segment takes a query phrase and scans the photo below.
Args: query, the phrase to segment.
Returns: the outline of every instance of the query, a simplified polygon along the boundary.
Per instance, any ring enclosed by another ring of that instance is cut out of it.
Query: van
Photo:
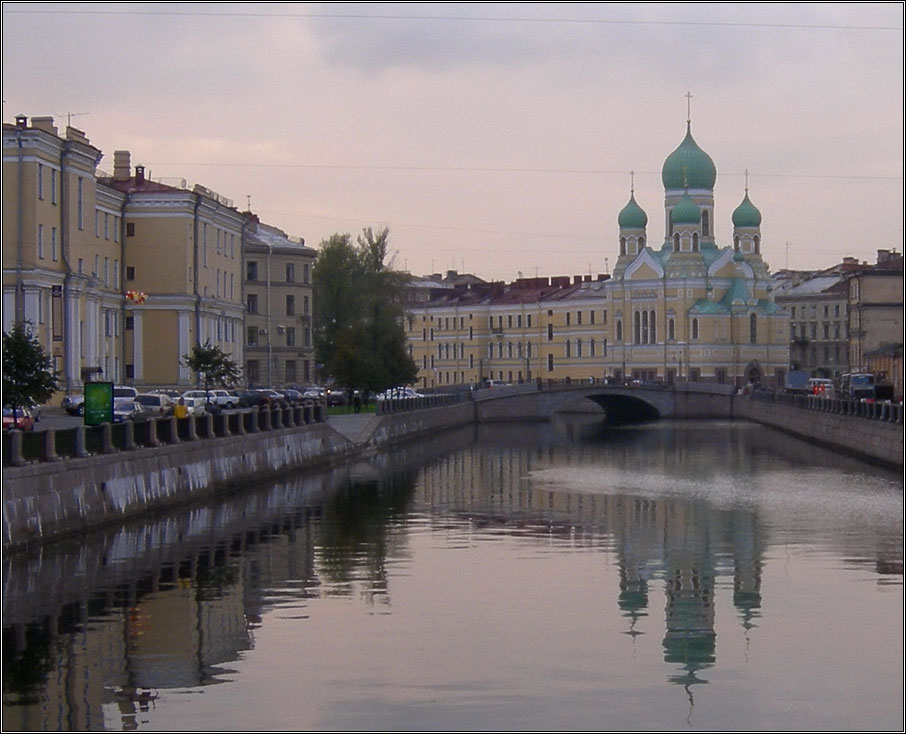
[[[835,397],[835,388],[832,380],[825,378],[810,378],[807,382],[807,390],[808,394],[823,398],[832,399]]]

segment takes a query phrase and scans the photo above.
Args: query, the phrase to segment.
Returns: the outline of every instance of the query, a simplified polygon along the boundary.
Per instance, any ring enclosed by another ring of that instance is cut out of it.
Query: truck
[[[808,381],[811,376],[808,370],[790,370],[786,375],[784,385],[784,392],[788,393],[803,394],[808,394]]]
[[[841,387],[840,391],[841,397],[845,399],[874,401],[876,397],[875,382],[874,374],[869,373],[848,373],[841,376]]]

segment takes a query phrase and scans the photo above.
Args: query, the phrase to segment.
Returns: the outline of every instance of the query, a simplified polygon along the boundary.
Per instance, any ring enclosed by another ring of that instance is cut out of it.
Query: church
[[[694,140],[687,117],[685,138],[664,162],[661,175],[665,193],[663,241],[656,245],[648,236],[648,217],[631,190],[629,200],[617,217],[619,254],[612,275],[521,278],[511,284],[447,281],[421,282],[419,295],[407,307],[407,332],[411,353],[420,369],[418,385],[425,389],[495,380],[514,382],[537,379],[598,379],[708,382],[741,387],[751,384],[782,386],[789,361],[789,315],[775,303],[771,276],[762,257],[761,214],[749,198],[748,187],[732,216],[733,244],[720,246],[715,239],[714,189],[718,172],[712,159]]]
[[[736,384],[758,383],[782,385],[789,358],[789,315],[775,303],[771,277],[761,251],[761,214],[749,198],[748,189],[732,215],[733,245],[720,246],[715,239],[714,188],[718,172],[712,159],[694,140],[689,119],[684,140],[666,159],[661,170],[665,194],[663,243],[656,247],[647,238],[648,217],[631,192],[629,201],[619,214],[619,255],[611,279],[605,282],[603,289],[613,314],[612,341],[605,364],[608,375],[646,379],[686,380]]]

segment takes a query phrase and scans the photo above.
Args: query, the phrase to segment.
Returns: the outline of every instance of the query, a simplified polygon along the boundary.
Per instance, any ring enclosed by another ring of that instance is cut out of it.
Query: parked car
[[[345,406],[348,402],[348,397],[346,389],[336,388],[326,389],[326,401],[328,406]]]
[[[174,403],[173,399],[167,395],[162,393],[141,393],[136,396],[135,401],[141,404],[148,414],[158,417],[168,417],[172,415]]]
[[[201,416],[206,414],[207,410],[207,403],[204,397],[185,397],[184,395],[183,399],[188,410],[188,415],[195,416]]]
[[[84,395],[79,394],[65,395],[60,406],[71,415],[76,415],[80,416],[84,415]]]
[[[317,386],[309,386],[302,389],[303,398],[314,400],[319,400],[325,397],[326,392],[324,388]]]
[[[129,420],[133,421],[147,419],[143,406],[134,399],[126,398],[114,399],[113,412],[113,423],[120,423]]]
[[[394,399],[403,399],[425,397],[420,393],[409,387],[394,387],[396,388],[391,388],[375,396],[377,400]]]
[[[14,417],[12,407],[3,407],[3,431],[15,429],[27,432],[34,430],[35,421],[28,408],[18,407]]]
[[[119,398],[134,398],[138,395],[138,391],[135,387],[127,386],[115,385],[113,389],[113,395],[114,399]]]
[[[303,393],[295,389],[291,388],[286,388],[279,391],[284,397],[287,401],[292,402],[299,402],[304,398]]]
[[[239,396],[225,389],[212,389],[206,392],[203,390],[190,390],[183,393],[183,397],[201,398],[209,402],[213,405],[224,408],[235,408],[239,406],[240,401]]]

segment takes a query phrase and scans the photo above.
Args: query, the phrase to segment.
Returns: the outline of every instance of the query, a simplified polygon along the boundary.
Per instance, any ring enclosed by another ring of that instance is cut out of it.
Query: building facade
[[[147,179],[143,165],[132,170],[130,153],[116,150],[113,175],[101,181],[107,187],[124,195],[121,238],[124,243],[123,272],[123,340],[125,380],[140,387],[195,385],[196,379],[182,359],[197,344],[212,343],[241,365],[243,361],[242,238],[244,219],[229,200],[198,184],[192,190]]]
[[[849,317],[849,362],[852,371],[868,371],[866,354],[885,346],[902,345],[904,332],[903,313],[903,255],[887,250],[879,250],[876,264],[853,273],[847,278]]]
[[[244,270],[243,297],[246,305],[245,338],[245,376],[249,385],[282,386],[311,383],[314,375],[314,354],[312,338],[312,274],[316,250],[305,246],[304,239],[289,237],[284,231],[260,223],[257,217],[247,213],[242,245]]]
[[[789,313],[775,302],[772,281],[761,252],[761,214],[747,194],[732,214],[733,245],[719,246],[714,235],[716,166],[694,140],[688,120],[686,137],[663,164],[662,177],[665,192],[664,239],[654,247],[648,237],[648,217],[631,192],[629,201],[618,216],[618,255],[612,276],[521,279],[514,283],[439,289],[434,296],[410,307],[407,325],[412,355],[420,368],[419,383],[424,388],[494,379],[510,382],[534,378],[571,379],[604,378],[672,381],[679,379],[741,385],[748,383],[781,384],[789,365]]]
[[[121,268],[125,255],[121,229],[125,196],[101,185],[96,168],[103,155],[81,131],[70,126],[60,135],[51,117],[17,117],[14,124],[3,124],[3,329],[8,332],[14,324],[26,324],[52,359],[63,390],[78,390],[87,379],[121,380],[125,377],[122,319],[123,306]]]

